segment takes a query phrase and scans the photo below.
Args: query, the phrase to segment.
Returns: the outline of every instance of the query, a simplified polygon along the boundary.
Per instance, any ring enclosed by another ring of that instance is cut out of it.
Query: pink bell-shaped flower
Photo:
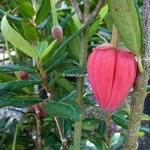
[[[135,57],[127,48],[123,48],[119,50],[116,49],[113,45],[109,44],[104,44],[102,45],[97,47],[93,49],[93,51],[89,57],[88,59],[87,66],[87,70],[90,83],[92,87],[93,92],[98,103],[101,109],[105,109],[109,111],[109,112],[114,111],[116,110],[118,106],[122,103],[128,94],[134,82],[136,76],[137,70],[137,63]]]

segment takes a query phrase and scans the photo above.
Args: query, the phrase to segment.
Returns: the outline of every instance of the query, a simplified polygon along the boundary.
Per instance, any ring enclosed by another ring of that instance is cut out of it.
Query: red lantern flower
[[[123,48],[119,50],[118,50],[113,46],[110,44],[104,44],[100,46],[95,48],[94,49],[94,50],[89,57],[87,65],[87,70],[89,78],[90,83],[92,87],[93,92],[98,103],[100,107],[100,108],[108,110],[109,112],[114,111],[115,111],[120,104],[121,104],[128,94],[134,82],[136,76],[137,68],[137,63],[135,57],[127,48]]]

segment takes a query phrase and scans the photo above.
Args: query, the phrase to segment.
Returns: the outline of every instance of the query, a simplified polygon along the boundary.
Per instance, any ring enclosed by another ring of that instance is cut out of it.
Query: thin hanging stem
[[[106,129],[105,134],[106,132],[105,136],[106,135],[105,141],[109,148],[109,130],[110,118],[109,113],[106,109],[105,111],[105,117],[106,125]]]

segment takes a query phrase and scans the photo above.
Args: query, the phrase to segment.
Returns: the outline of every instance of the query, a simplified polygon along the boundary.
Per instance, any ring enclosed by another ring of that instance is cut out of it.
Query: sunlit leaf
[[[58,40],[54,40],[45,50],[40,57],[40,60],[44,59],[46,55],[50,52],[57,41]]]
[[[8,41],[17,48],[29,56],[34,57],[32,58],[37,58],[38,56],[36,52],[35,51],[25,39],[10,26],[6,18],[6,14],[2,19],[1,24],[1,29],[3,34]]]
[[[118,148],[122,146],[124,143],[126,138],[125,134],[121,133],[115,133],[109,140],[110,147],[114,148]]]
[[[136,2],[133,0],[107,0],[109,7],[110,12],[112,16],[114,23],[119,32],[119,33],[125,44],[129,49],[131,51],[139,57],[141,56],[142,50],[142,28],[141,21],[137,6],[136,7]]]

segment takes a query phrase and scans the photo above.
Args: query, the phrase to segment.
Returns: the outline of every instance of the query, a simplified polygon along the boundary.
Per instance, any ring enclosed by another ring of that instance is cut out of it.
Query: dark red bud
[[[55,38],[60,42],[62,40],[63,34],[63,30],[61,26],[53,26],[52,29],[52,34],[54,38]]]
[[[29,74],[23,71],[19,71],[19,76],[22,78],[20,79],[27,80],[29,79],[28,75]]]

